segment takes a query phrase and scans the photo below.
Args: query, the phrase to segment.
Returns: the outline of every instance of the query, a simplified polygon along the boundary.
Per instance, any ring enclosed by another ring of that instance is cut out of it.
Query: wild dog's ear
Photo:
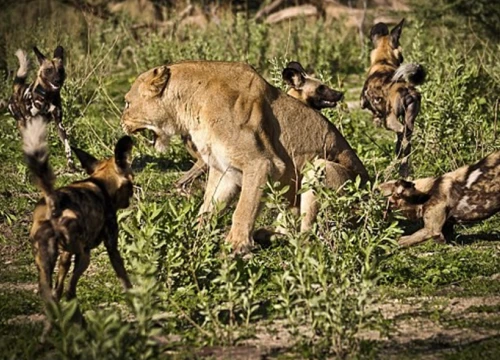
[[[130,136],[123,136],[117,143],[114,150],[115,162],[119,168],[124,170],[130,167],[131,161],[131,154],[133,146],[133,142]]]
[[[393,48],[397,48],[399,45],[399,41],[401,34],[403,26],[405,19],[403,18],[400,23],[393,28],[390,33],[391,37],[392,46]]]
[[[75,147],[71,147],[71,148],[79,160],[83,168],[84,168],[88,175],[92,175],[94,172],[99,162],[97,159],[88,153],[82,150]]]
[[[59,47],[58,45],[54,51],[53,57],[61,59],[61,61],[64,60],[64,51],[63,47],[59,45]]]
[[[288,85],[297,90],[301,89],[305,82],[305,71],[299,63],[295,62],[291,62],[282,72],[282,78]]]
[[[379,37],[386,36],[390,33],[389,32],[387,25],[381,22],[376,24],[371,28],[370,33],[370,38],[373,44],[376,45],[376,42]]]
[[[294,61],[290,61],[286,67],[289,68],[294,69],[298,71],[305,76],[307,74],[305,70],[302,65],[298,62]]]
[[[412,182],[401,179],[396,181],[395,186],[395,193],[398,195],[403,195],[408,196],[410,191],[412,193],[415,189],[415,184]]]
[[[147,80],[147,84],[151,92],[156,96],[161,96],[163,93],[168,83],[170,76],[170,70],[166,65],[155,68],[151,73],[150,76]]]
[[[43,61],[47,59],[46,58],[35,45],[33,48],[33,49],[40,65],[42,65]]]

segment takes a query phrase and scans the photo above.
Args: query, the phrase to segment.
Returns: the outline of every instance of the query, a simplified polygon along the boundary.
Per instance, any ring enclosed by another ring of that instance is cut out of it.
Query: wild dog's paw
[[[253,238],[254,242],[262,248],[264,249],[269,248],[272,244],[272,239],[277,235],[281,235],[283,234],[279,231],[274,231],[263,228],[256,230],[253,234]]]
[[[408,247],[412,246],[414,242],[412,241],[411,236],[402,236],[398,241],[398,245],[401,247]]]

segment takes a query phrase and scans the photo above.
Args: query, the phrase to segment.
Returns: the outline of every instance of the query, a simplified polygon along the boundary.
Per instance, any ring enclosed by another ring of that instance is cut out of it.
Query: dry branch
[[[255,20],[257,20],[265,16],[266,16],[278,8],[281,4],[285,2],[287,0],[275,0],[270,4],[257,12],[257,13],[255,16]]]
[[[301,6],[289,7],[289,8],[276,12],[270,15],[266,19],[266,23],[272,24],[297,17],[306,16],[318,16],[318,10],[315,6],[311,5],[303,5]]]

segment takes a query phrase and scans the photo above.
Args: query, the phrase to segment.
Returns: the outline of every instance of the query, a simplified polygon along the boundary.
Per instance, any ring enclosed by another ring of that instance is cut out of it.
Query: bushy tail
[[[426,74],[425,70],[422,65],[409,63],[407,64],[403,64],[397,68],[393,76],[392,81],[399,81],[403,80],[414,85],[418,85],[422,84],[425,80]]]
[[[23,151],[28,168],[32,174],[36,185],[42,193],[49,208],[51,214],[54,213],[54,202],[53,200],[55,176],[49,163],[49,155],[47,139],[47,125],[42,116],[37,116],[27,121],[26,128],[22,129]]]
[[[15,79],[15,83],[24,83],[27,77],[29,68],[29,61],[27,55],[23,50],[19,49],[18,49],[15,54],[19,61],[19,66]]]

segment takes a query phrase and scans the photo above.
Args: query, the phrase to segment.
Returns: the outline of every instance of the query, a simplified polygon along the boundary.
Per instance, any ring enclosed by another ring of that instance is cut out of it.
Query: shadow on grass
[[[441,335],[434,336],[424,340],[412,340],[403,344],[391,342],[383,346],[381,353],[386,354],[389,359],[416,359],[420,358],[453,359],[477,359],[480,353],[483,359],[487,359],[500,358],[500,341],[500,335],[495,335],[467,342],[457,342],[452,335]]]
[[[482,232],[478,232],[480,233],[463,235],[458,234],[455,238],[455,243],[459,245],[470,245],[476,242],[481,241],[500,241],[500,233],[496,232],[490,233]]]
[[[500,241],[500,232],[486,232],[482,231],[477,233],[469,234],[461,234],[456,229],[446,228],[446,225],[443,230],[448,243],[453,243],[454,245],[463,246],[470,245],[477,242],[482,241]],[[417,231],[423,227],[423,222],[421,221],[399,220],[399,223],[404,232],[404,235],[410,235]],[[476,224],[464,225],[467,226],[473,226]]]
[[[147,167],[148,167],[163,171],[171,170],[186,171],[190,169],[194,165],[193,161],[189,160],[175,161],[175,159],[169,159],[163,156],[159,157],[148,155],[140,155],[135,157],[132,163],[132,170],[137,173],[141,172]]]

